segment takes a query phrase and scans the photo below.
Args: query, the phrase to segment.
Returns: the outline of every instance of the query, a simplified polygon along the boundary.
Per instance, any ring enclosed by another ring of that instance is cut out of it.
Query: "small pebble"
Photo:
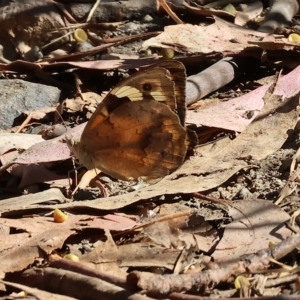
[[[31,48],[28,52],[24,53],[24,55],[23,55],[25,60],[28,61],[29,61],[33,62],[43,58],[43,54],[40,50],[38,46],[35,46]]]
[[[143,23],[149,23],[153,21],[153,18],[148,14],[144,16],[142,20]]]
[[[84,42],[77,43],[76,46],[76,51],[79,52],[84,52],[89,50],[95,47],[88,41],[82,41]]]
[[[103,183],[111,183],[112,181],[109,177],[105,176],[101,176],[100,179]]]
[[[43,138],[48,139],[52,139],[62,135],[62,134],[66,133],[67,129],[65,125],[61,124],[56,124],[45,130],[42,133]]]
[[[123,31],[127,34],[134,33],[138,33],[140,30],[140,24],[138,24],[133,22],[129,22],[125,24],[124,24],[120,30],[125,30]]]
[[[238,196],[239,194],[239,198],[246,199],[248,199],[253,198],[253,194],[246,188],[243,188],[239,191]]]

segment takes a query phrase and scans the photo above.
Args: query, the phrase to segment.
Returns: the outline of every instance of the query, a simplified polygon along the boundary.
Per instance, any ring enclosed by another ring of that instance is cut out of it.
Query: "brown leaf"
[[[22,233],[19,238],[23,240],[22,244],[15,234],[13,239],[10,235],[2,235],[1,240],[2,239],[0,261],[0,271],[2,274],[9,272],[21,271],[29,265],[33,263],[35,259],[42,256],[41,249],[44,251],[44,254],[49,254],[56,249],[60,249],[68,237],[78,231],[88,228],[116,230],[119,231],[131,228],[137,223],[125,217],[108,215],[103,217],[94,217],[82,215],[73,216],[68,218],[64,223],[54,223],[52,217],[35,217],[20,219],[10,219],[0,218],[0,225],[2,225],[19,230],[25,231],[27,234],[27,238]]]
[[[149,48],[153,47],[160,48],[164,48],[168,47],[180,53],[201,53],[203,54],[219,52],[225,52],[227,51],[237,53],[248,48],[249,48],[248,40],[257,41],[267,34],[256,32],[258,31],[247,30],[227,22],[217,17],[214,17],[216,22],[211,25],[205,26],[198,26],[190,24],[181,24],[170,26],[166,26],[164,32],[157,36],[148,40],[143,43],[143,48]]]
[[[268,200],[253,199],[249,200],[241,200],[233,201],[232,204],[243,212],[244,215],[238,210],[232,207],[229,208],[229,215],[235,220],[225,227],[224,234],[213,255],[215,260],[225,262],[232,262],[239,259],[241,255],[254,253],[261,249],[268,248],[270,242],[278,243],[291,235],[290,230],[285,227],[284,223],[290,218],[289,215],[276,205]]]
[[[241,132],[244,130],[257,115],[264,105],[263,97],[272,83],[268,83],[261,87],[242,96],[230,100],[220,104],[210,106],[210,107],[193,111],[187,110],[187,122],[200,126],[201,125],[226,129]],[[300,84],[298,79],[300,76],[300,67],[296,67],[293,71],[279,79],[274,92],[275,95],[279,95],[284,98],[288,98],[297,94],[300,90]],[[252,116],[248,119],[247,112],[252,112]]]
[[[117,252],[102,251],[101,244],[97,248],[81,257],[81,261],[90,262],[97,264],[114,261],[118,261],[120,267],[159,267],[166,268],[172,270],[179,256],[181,251],[176,249],[167,249],[163,247],[154,246],[149,248],[149,243],[133,243],[119,246],[118,245]]]
[[[0,156],[8,151],[15,149],[26,149],[33,145],[43,141],[42,137],[39,135],[30,134],[10,133],[1,133],[0,136]]]

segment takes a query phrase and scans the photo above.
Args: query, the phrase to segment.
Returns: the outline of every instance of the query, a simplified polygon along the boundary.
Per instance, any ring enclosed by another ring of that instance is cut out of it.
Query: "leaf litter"
[[[23,134],[6,132],[0,134],[1,163],[0,172],[1,185],[0,220],[1,248],[0,273],[2,278],[0,289],[6,294],[12,287],[25,291],[39,299],[50,299],[48,292],[54,293],[52,299],[113,299],[116,292],[130,299],[165,297],[182,297],[222,295],[222,285],[233,292],[231,296],[243,295],[234,283],[242,275],[249,281],[248,296],[255,297],[270,294],[271,279],[286,275],[272,295],[279,295],[291,280],[296,280],[298,270],[289,255],[300,243],[295,223],[289,225],[290,215],[299,209],[297,198],[292,206],[290,194],[298,195],[297,157],[293,157],[298,146],[299,67],[292,57],[299,52],[299,45],[282,36],[238,27],[219,18],[226,15],[237,22],[232,14],[221,9],[183,3],[189,14],[214,16],[214,22],[203,19],[206,25],[180,24],[164,27],[161,34],[140,43],[145,48],[154,48],[164,55],[164,49],[173,49],[176,59],[181,60],[191,73],[191,62],[196,62],[205,70],[204,59],[212,65],[217,56],[251,56],[260,61],[264,68],[270,67],[273,76],[279,65],[294,68],[278,78],[250,91],[245,88],[248,78],[238,86],[232,80],[236,73],[229,74],[216,85],[212,83],[200,97],[213,93],[211,97],[219,98],[228,91],[237,90],[240,95],[204,108],[196,105],[187,112],[187,123],[195,127],[201,143],[178,170],[152,185],[145,185],[141,182],[120,182],[101,174],[93,186],[70,197],[73,186],[69,186],[68,179],[76,181],[67,171],[72,170],[71,154],[65,142],[65,136],[80,137],[85,123],[101,99],[90,94],[91,90],[99,93],[86,71],[93,72],[127,69],[139,68],[157,61],[159,57],[141,58],[130,59],[96,60],[98,54],[112,47],[125,49],[125,40],[132,43],[135,37],[103,45],[95,45],[87,51],[66,54],[57,58],[43,58],[38,62],[17,60],[0,65],[1,70],[8,76],[27,73],[27,80],[33,75],[66,91],[63,117],[78,125],[54,139],[45,140],[39,135],[26,134],[35,121],[44,123],[54,110],[23,111],[29,119],[18,125]],[[73,81],[57,79],[67,70],[80,78],[71,93]],[[68,218],[61,223],[55,223],[51,214],[60,208]],[[161,0],[162,8],[178,23],[182,23],[172,9]],[[76,263],[62,258],[69,253],[80,258]],[[285,183],[293,187],[289,193],[279,194]],[[282,207],[273,204],[281,194]],[[64,278],[61,285],[56,284],[58,278]],[[289,167],[292,162],[293,166],[289,179]],[[201,85],[194,76],[196,87]],[[78,289],[78,282],[84,288]],[[262,281],[258,283],[258,273]],[[290,294],[298,292],[290,289]],[[188,94],[187,99],[195,97]]]

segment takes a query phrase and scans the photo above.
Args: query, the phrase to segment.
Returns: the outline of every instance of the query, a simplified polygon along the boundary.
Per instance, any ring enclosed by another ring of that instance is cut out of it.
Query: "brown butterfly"
[[[185,119],[186,105],[185,101],[186,77],[184,65],[177,61],[165,61],[157,64],[136,73],[115,86],[99,105],[87,124],[81,136],[80,141],[68,140],[68,145],[81,164],[85,166],[88,170],[80,184],[81,187],[88,185],[89,181],[101,171],[117,179],[126,180],[142,178],[147,181],[161,178],[175,171],[184,161],[188,148],[195,145],[197,139],[195,133],[185,129]]]

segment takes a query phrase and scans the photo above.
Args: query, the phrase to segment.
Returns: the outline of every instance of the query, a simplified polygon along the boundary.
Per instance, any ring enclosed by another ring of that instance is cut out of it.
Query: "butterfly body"
[[[68,142],[70,148],[80,162],[89,170],[99,170],[117,179],[125,180],[143,178],[147,180],[152,180],[156,178],[161,178],[173,172],[183,163],[188,148],[191,143],[190,135],[184,126],[185,108],[185,76],[184,67],[181,63],[174,61],[161,63],[148,69],[138,72],[115,87],[99,105],[84,129],[80,141]],[[179,82],[177,86],[175,80]]]

